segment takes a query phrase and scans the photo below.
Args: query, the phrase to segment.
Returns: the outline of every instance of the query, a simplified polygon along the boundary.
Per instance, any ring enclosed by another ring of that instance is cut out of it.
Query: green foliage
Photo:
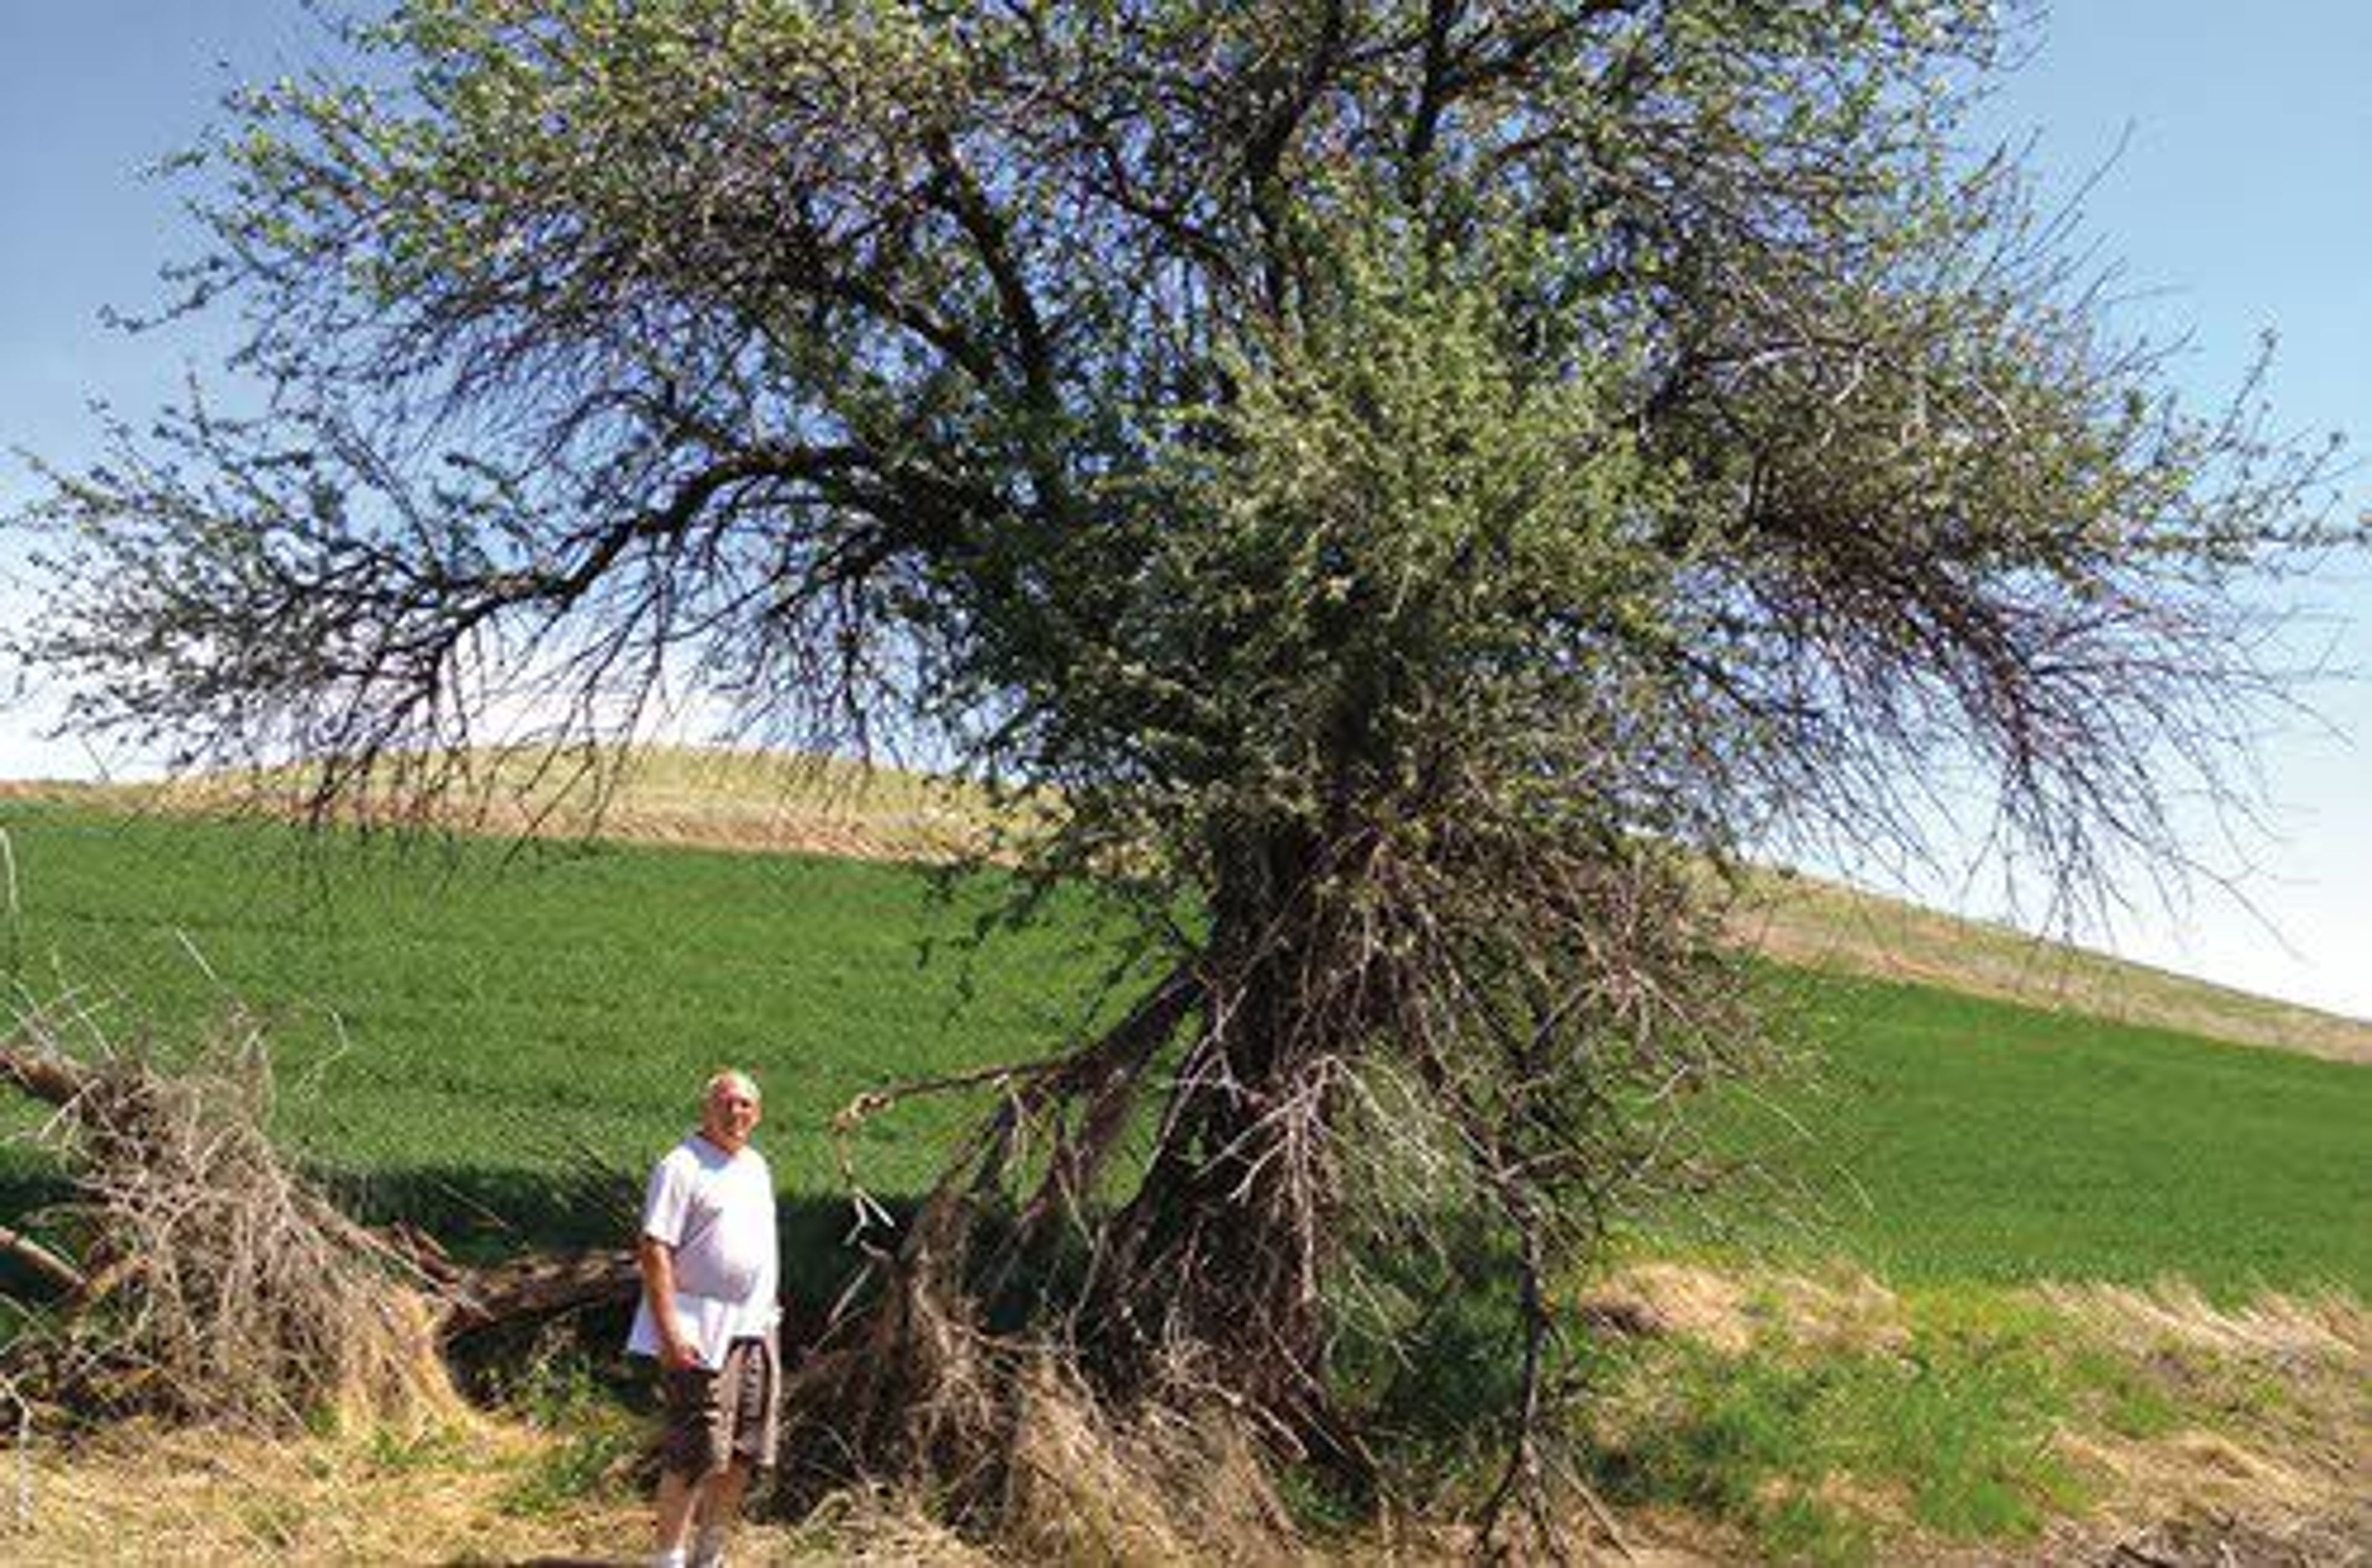
[[[371,1432],[366,1447],[370,1466],[380,1473],[409,1474],[443,1469],[468,1453],[464,1434],[454,1429],[433,1425],[410,1434],[381,1425]]]
[[[2180,1427],[2188,1412],[2163,1383],[2134,1364],[2131,1354],[2098,1346],[2077,1346],[2067,1352],[2066,1369],[2072,1383],[2104,1428],[2122,1438],[2140,1440],[2165,1435]]]
[[[305,1505],[294,1500],[249,1503],[242,1506],[239,1516],[244,1530],[256,1550],[275,1555],[291,1553],[303,1539],[308,1522]]]
[[[539,1450],[519,1476],[497,1499],[497,1508],[505,1514],[526,1517],[551,1516],[591,1499],[622,1495],[631,1483],[624,1472],[642,1443],[635,1430],[614,1426],[605,1430],[572,1432],[551,1446]]]
[[[646,1446],[649,1422],[632,1403],[621,1400],[605,1372],[614,1375],[614,1358],[589,1364],[584,1348],[567,1341],[542,1344],[515,1365],[494,1369],[493,1394],[505,1408],[556,1440],[537,1449],[497,1500],[502,1513],[530,1517],[553,1515],[591,1498],[618,1495],[634,1484],[629,1470]]]

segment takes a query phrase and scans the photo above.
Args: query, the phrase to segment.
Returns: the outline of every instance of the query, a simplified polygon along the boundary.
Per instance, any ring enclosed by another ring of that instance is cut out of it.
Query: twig
[[[1570,1483],[1618,1554],[1626,1562],[1638,1562],[1637,1555],[1627,1541],[1611,1512],[1592,1488],[1576,1479]]]
[[[81,1270],[45,1245],[6,1225],[0,1225],[0,1251],[16,1258],[69,1296],[78,1298],[87,1295],[90,1287],[90,1278]]]

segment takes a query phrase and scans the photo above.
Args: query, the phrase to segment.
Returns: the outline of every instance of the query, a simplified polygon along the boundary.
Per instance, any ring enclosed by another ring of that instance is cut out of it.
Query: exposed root
[[[1297,1555],[1293,1524],[1269,1481],[1262,1446],[1270,1433],[1213,1383],[1179,1365],[1121,1405],[1091,1388],[1075,1347],[1049,1342],[1027,1343],[987,1331],[955,1272],[970,1224],[954,1197],[943,1192],[925,1206],[885,1274],[882,1295],[852,1315],[794,1379],[787,1408],[795,1431],[785,1446],[813,1468],[786,1477],[781,1501],[794,1509],[844,1493],[849,1475],[873,1475],[892,1491],[920,1489],[943,1518],[1031,1562],[1283,1561]]]

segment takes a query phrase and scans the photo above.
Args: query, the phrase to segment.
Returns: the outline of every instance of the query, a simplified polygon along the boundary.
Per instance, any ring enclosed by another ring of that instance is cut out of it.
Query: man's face
[[[728,1153],[735,1153],[747,1144],[761,1118],[760,1098],[754,1085],[737,1075],[725,1078],[711,1089],[703,1105],[703,1132],[709,1142]]]

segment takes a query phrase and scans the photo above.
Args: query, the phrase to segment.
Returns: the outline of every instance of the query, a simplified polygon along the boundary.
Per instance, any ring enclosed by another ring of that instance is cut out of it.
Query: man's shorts
[[[660,1451],[664,1469],[697,1479],[719,1470],[737,1459],[757,1469],[772,1468],[776,1458],[778,1388],[777,1357],[772,1338],[733,1341],[720,1370],[668,1368],[662,1372],[667,1423]]]

